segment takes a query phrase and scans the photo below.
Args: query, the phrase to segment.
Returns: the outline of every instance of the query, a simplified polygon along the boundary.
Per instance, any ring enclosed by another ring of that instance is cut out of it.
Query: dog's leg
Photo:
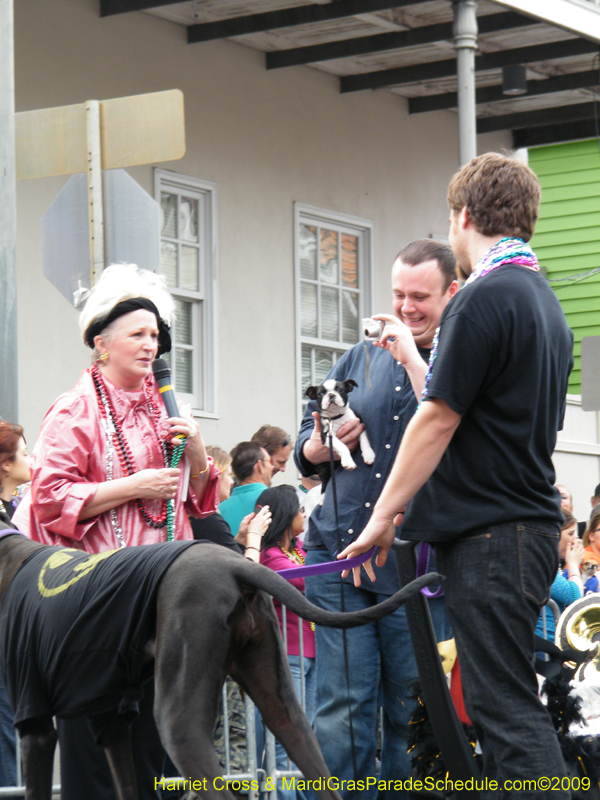
[[[21,737],[23,774],[25,785],[25,800],[51,800],[52,777],[54,753],[57,739],[57,735],[50,716],[34,718],[21,723],[18,728]]]
[[[214,599],[215,607],[211,609],[211,598],[200,604],[194,604],[194,608],[170,607],[171,614],[164,615],[166,605],[159,603],[155,671],[155,695],[154,714],[161,740],[184,781],[180,786],[190,792],[184,796],[190,799],[197,796],[211,800],[234,800],[221,777],[222,772],[214,747],[213,733],[221,690],[231,658],[231,634],[227,617],[221,613],[218,599]]]
[[[335,452],[340,456],[342,467],[348,470],[352,470],[356,468],[356,464],[353,459],[349,448],[334,435],[332,444]]]
[[[362,456],[365,464],[370,465],[374,463],[375,459],[375,453],[372,448],[370,444],[366,430],[362,432],[359,438]]]
[[[292,760],[302,772],[307,781],[319,779],[325,784],[330,774],[321,753],[316,737],[296,696],[289,667],[283,648],[277,620],[270,603],[262,594],[255,597],[253,618],[256,632],[251,641],[237,654],[230,673],[250,696],[258,707],[265,723],[281,743]],[[325,786],[315,792],[324,800],[340,800],[339,794]]]
[[[104,725],[99,741],[100,745],[104,748],[115,787],[117,800],[138,800],[137,786],[131,746],[131,737],[130,726],[124,717],[115,713]]]

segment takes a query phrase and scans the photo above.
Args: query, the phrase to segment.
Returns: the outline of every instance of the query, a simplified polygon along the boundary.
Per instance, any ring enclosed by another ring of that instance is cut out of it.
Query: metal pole
[[[100,101],[86,101],[87,130],[88,168],[88,201],[90,244],[90,288],[94,286],[104,268],[104,241],[101,143],[100,114]]]
[[[458,105],[459,141],[459,163],[461,167],[477,155],[476,134],[475,64],[475,52],[477,48],[477,38],[478,32],[476,12],[477,0],[461,0],[453,3],[454,19],[454,41],[457,57]]]
[[[0,0],[0,217],[0,375],[0,416],[14,422],[18,422],[17,325],[16,230],[15,138],[14,133],[14,77],[13,6],[12,0]]]

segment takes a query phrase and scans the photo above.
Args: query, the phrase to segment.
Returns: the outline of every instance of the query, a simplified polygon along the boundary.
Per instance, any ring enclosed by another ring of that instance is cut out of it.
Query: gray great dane
[[[213,731],[222,686],[228,673],[247,692],[260,711],[265,722],[309,781],[330,776],[315,736],[296,697],[271,596],[303,618],[328,627],[350,628],[381,618],[440,576],[433,573],[419,578],[382,603],[362,612],[332,613],[315,606],[278,574],[218,545],[198,542],[180,552],[161,576],[155,593],[152,620],[141,655],[146,676],[154,674],[155,692],[154,714],[160,737],[182,777],[201,782],[202,790],[185,794],[186,799],[233,800],[233,795],[212,782],[221,774],[213,743]],[[11,582],[30,598],[33,609],[42,602],[43,576],[21,588],[26,563],[44,559],[44,570],[54,562],[83,556],[79,551],[44,546],[17,535],[0,534],[0,611],[6,644],[11,633]],[[63,716],[62,709],[48,705],[47,712],[16,721],[22,742],[25,800],[50,800],[53,759],[57,736],[51,716]],[[119,800],[138,800],[127,720],[115,710],[102,715],[102,730],[97,739],[105,749]],[[101,560],[111,570],[118,569],[120,554],[142,548],[126,548],[109,557],[84,555],[91,564]],[[11,672],[23,670],[3,654],[8,688],[19,678]],[[317,792],[323,800],[339,800],[339,795],[325,786]],[[143,564],[137,568],[133,583],[144,581]],[[36,673],[44,682],[43,663],[35,664]],[[109,621],[101,630],[114,629],[117,637],[119,627]],[[127,687],[116,685],[107,688],[118,693]],[[80,712],[69,716],[86,716],[83,706]],[[58,675],[69,668],[65,662]]]

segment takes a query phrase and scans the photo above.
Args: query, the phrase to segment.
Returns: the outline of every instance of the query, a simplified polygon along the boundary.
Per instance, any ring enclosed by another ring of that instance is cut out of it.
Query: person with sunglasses
[[[290,435],[285,432],[282,428],[276,426],[264,425],[251,437],[251,441],[257,443],[267,451],[271,458],[273,468],[272,473],[272,478],[279,472],[284,472],[288,461],[293,449],[293,443]]]

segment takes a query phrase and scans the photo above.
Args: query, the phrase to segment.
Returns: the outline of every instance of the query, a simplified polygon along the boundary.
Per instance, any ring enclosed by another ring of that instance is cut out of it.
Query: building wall
[[[395,254],[409,239],[447,233],[446,187],[457,166],[457,116],[449,111],[409,117],[405,101],[383,90],[340,95],[337,78],[303,67],[266,72],[263,54],[229,41],[187,45],[183,27],[141,12],[99,19],[97,0],[20,0],[15,5],[17,107],[18,111],[176,88],[185,95],[187,153],[183,159],[159,166],[216,183],[218,191],[219,309],[219,418],[200,420],[205,440],[229,448],[265,423],[278,424],[293,433],[297,428],[294,297],[293,205],[296,201],[374,221],[373,312],[390,310],[389,272]],[[19,362],[20,417],[32,441],[46,409],[59,393],[69,388],[87,363],[87,352],[79,340],[77,314],[42,275],[40,219],[67,178],[26,181],[18,184]],[[482,151],[510,146],[507,132],[479,137]],[[130,168],[129,173],[152,193],[152,166]]]
[[[600,482],[600,460],[599,415],[595,412],[583,412],[579,395],[570,395],[568,399],[564,428],[559,432],[557,444],[553,459],[556,472],[556,483],[569,487],[573,497],[575,516],[580,520],[588,520],[591,509],[590,500],[596,487]]]

